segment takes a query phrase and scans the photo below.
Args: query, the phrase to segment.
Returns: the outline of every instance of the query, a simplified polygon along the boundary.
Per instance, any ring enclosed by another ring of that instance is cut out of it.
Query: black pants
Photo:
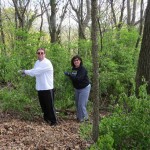
[[[42,111],[44,114],[43,116],[45,121],[48,122],[50,121],[52,123],[56,123],[56,116],[54,106],[54,93],[53,88],[52,90],[48,90],[38,91],[38,95],[40,104]]]

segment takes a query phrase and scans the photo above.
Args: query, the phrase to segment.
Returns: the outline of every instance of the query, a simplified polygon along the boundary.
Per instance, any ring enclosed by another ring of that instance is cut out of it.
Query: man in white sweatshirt
[[[57,125],[57,121],[55,113],[54,104],[54,95],[53,91],[54,87],[53,68],[53,66],[50,60],[48,60],[45,56],[45,49],[43,48],[39,48],[37,51],[37,55],[38,59],[35,63],[34,68],[29,70],[22,70],[22,73],[26,75],[28,75],[36,78],[36,89],[38,92],[38,96],[40,104],[42,110],[44,115],[43,114],[44,119],[50,126],[54,126]]]

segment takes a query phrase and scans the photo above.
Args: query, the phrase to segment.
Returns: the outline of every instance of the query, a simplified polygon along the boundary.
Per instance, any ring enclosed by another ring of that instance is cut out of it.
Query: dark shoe
[[[51,121],[44,119],[45,122],[48,123]]]
[[[77,122],[80,123],[85,122],[89,122],[89,119],[87,118],[85,119],[80,119],[82,120],[77,119]]]
[[[85,119],[85,122],[89,122],[89,119]]]
[[[77,122],[80,123],[84,122],[84,119],[77,119]]]
[[[57,122],[52,122],[51,121],[50,126],[56,126],[57,124]]]
[[[49,120],[44,120],[46,124],[50,125],[51,123],[51,121]]]

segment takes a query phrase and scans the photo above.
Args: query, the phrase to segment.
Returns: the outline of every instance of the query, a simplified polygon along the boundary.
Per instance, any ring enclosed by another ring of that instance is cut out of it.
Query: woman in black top
[[[87,70],[84,68],[82,60],[80,56],[76,55],[71,59],[72,71],[71,73],[67,72],[65,72],[65,75],[69,76],[72,81],[73,87],[74,85],[75,93],[75,100],[77,112],[77,119],[79,122],[83,122],[84,120],[88,120],[88,114],[86,108],[90,92],[91,87],[88,76]]]

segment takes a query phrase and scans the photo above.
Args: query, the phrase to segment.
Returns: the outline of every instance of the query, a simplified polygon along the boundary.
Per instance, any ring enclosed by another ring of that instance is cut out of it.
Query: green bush
[[[101,146],[105,147],[106,143],[105,140],[107,136],[108,140],[108,145],[106,146],[110,146],[109,149],[118,149],[116,150],[125,149],[123,150],[133,149],[148,150],[150,146],[150,125],[149,127],[150,121],[150,101],[148,97],[147,99],[141,98],[138,99],[134,96],[127,97],[125,94],[122,94],[119,100],[119,102],[116,106],[115,111],[110,117],[106,117],[101,121],[100,126],[100,136],[98,142],[95,144],[99,147]]]
[[[0,90],[0,97],[1,103],[0,108],[1,110],[16,113],[21,117],[25,119],[34,119],[35,116],[40,115],[41,115],[38,102],[36,98],[35,99],[31,99],[24,93],[16,91],[18,90],[3,88],[5,89]]]
[[[103,39],[103,48],[101,52],[100,50],[100,68],[101,66],[100,75],[100,83],[101,92],[104,93],[109,96],[110,96],[112,93],[114,97],[123,92],[130,95],[130,89],[132,88],[134,79],[135,77],[137,63],[138,55],[139,51],[137,49],[135,53],[135,44],[138,36],[138,32],[134,29],[130,32],[126,29],[122,29],[119,33],[116,31],[105,33]],[[122,88],[123,89],[118,88],[117,84],[121,84],[118,86]],[[116,36],[117,34],[121,35],[117,38]]]
[[[92,145],[90,148],[90,150],[114,150],[113,146],[114,140],[112,136],[112,133],[110,133],[99,137],[97,143]]]

